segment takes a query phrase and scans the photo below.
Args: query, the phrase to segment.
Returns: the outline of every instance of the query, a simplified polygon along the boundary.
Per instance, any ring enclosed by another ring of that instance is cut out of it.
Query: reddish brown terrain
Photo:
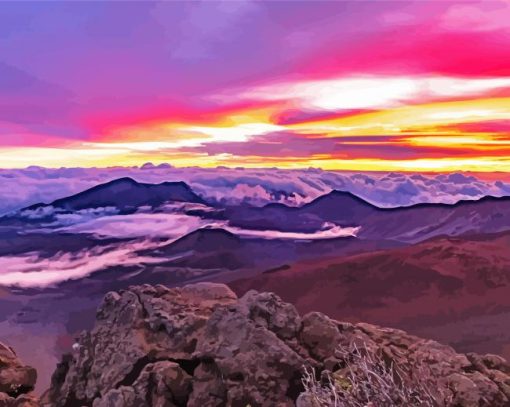
[[[448,342],[460,350],[499,353],[509,358],[510,354],[510,276],[510,232],[495,234],[476,235],[468,237],[439,237],[411,246],[345,257],[330,258],[320,261],[298,262],[290,267],[264,273],[257,276],[232,282],[231,286],[239,295],[251,289],[275,292],[285,300],[294,303],[300,312],[315,310],[329,314],[334,318],[353,322],[362,321],[406,329],[416,334]]]

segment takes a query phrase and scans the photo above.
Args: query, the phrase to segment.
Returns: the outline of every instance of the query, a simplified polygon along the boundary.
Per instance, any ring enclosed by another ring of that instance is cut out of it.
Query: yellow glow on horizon
[[[31,165],[38,165],[46,167],[100,167],[123,166],[138,166],[149,161],[155,164],[170,163],[174,166],[181,167],[201,166],[210,168],[220,166],[235,167],[240,166],[248,168],[263,168],[276,167],[292,169],[319,167],[325,170],[370,171],[446,172],[459,171],[494,172],[494,170],[505,172],[510,172],[510,157],[452,157],[423,159],[391,160],[372,158],[338,158],[323,154],[315,155],[308,157],[260,157],[256,156],[240,157],[227,154],[212,155],[202,154],[190,155],[177,153],[169,155],[126,154],[126,151],[100,149],[95,150],[44,148],[2,148],[0,152],[0,159],[3,163],[4,168],[24,168]],[[38,157],[36,163],[31,157]]]
[[[436,171],[441,172],[474,170],[483,172],[500,171],[510,171],[510,154],[505,156],[510,148],[510,137],[502,133],[461,132],[460,125],[487,121],[510,120],[510,97],[429,103],[397,107],[385,110],[352,114],[336,118],[312,119],[292,124],[276,124],[272,118],[280,111],[275,107],[260,108],[254,107],[236,111],[226,112],[209,120],[191,121],[162,121],[143,123],[110,129],[108,135],[96,137],[94,142],[75,143],[64,148],[36,147],[0,147],[0,161],[2,166],[8,168],[19,168],[35,165],[51,167],[134,166],[150,161],[156,163],[168,162],[177,167],[194,166],[212,167],[219,166],[268,167],[297,168],[320,167],[327,170],[380,171]],[[285,149],[285,145],[274,144],[275,157],[257,156],[237,156],[229,154],[208,154],[195,149],[209,143],[248,143],[260,136],[279,131],[286,131],[309,139],[327,137],[355,137],[361,141],[346,140],[345,145],[373,145],[373,151],[365,157],[326,153],[294,158],[291,153],[278,156],[279,148]],[[377,154],[377,145],[391,145],[415,148],[418,156],[421,147],[443,149],[444,158],[393,159],[375,158],[369,155]],[[392,136],[394,140],[363,141],[365,136]]]
[[[495,98],[493,99],[482,99],[414,105],[338,118],[311,121],[290,125],[288,127],[299,132],[312,133],[318,129],[323,131],[325,136],[336,137],[340,135],[351,136],[363,136],[375,134],[399,134],[403,132],[426,127],[455,125],[461,123],[475,123],[481,121],[488,121],[510,119],[510,98]]]
[[[156,164],[171,162],[175,166],[185,167],[192,166],[196,166],[199,161],[201,166],[208,167],[213,167],[221,165],[217,157],[204,154],[198,154],[194,155],[174,153],[174,154],[157,155],[144,153],[132,153],[124,149],[90,148],[61,148],[32,147],[28,148],[0,148],[0,160],[3,168],[25,168],[32,165],[36,165],[49,168],[68,167],[102,167],[125,166],[138,166],[150,161]]]
[[[488,134],[472,134],[472,135],[434,136],[420,136],[406,137],[402,139],[407,145],[422,147],[437,147],[458,148],[469,147],[470,149],[481,150],[497,150],[503,147],[510,147],[510,140],[504,140],[496,139]]]

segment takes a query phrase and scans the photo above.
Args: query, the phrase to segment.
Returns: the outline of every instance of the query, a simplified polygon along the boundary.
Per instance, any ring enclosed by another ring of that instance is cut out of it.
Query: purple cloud
[[[395,206],[408,205],[423,202],[441,202],[452,203],[462,199],[475,199],[485,195],[503,196],[508,195],[510,188],[505,178],[491,181],[486,181],[473,174],[442,174],[438,175],[393,173],[359,173],[324,171],[318,169],[298,170],[265,169],[191,168],[177,168],[166,166],[158,166],[153,168],[119,167],[105,169],[97,168],[75,168],[47,169],[36,167],[20,170],[0,170],[0,214],[39,202],[50,202],[56,199],[71,195],[101,183],[127,176],[142,182],[157,183],[165,181],[185,181],[201,196],[211,201],[234,203],[245,202],[261,205],[271,202],[280,202],[296,205],[309,201],[334,189],[349,191],[377,205],[384,206]]]

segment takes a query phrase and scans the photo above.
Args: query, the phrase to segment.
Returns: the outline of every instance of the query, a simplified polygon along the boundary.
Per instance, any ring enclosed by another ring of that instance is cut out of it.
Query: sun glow
[[[194,119],[188,114],[182,118],[150,120],[105,126],[86,142],[75,142],[62,148],[50,146],[9,148],[0,148],[0,158],[6,167],[23,167],[34,163],[33,158],[37,156],[37,164],[47,166],[91,166],[138,165],[146,161],[157,163],[169,162],[177,166],[228,166],[301,168],[312,166],[338,170],[411,170],[450,171],[476,169],[480,171],[507,170],[510,153],[510,125],[510,97],[488,97],[486,93],[496,90],[500,93],[510,85],[510,78],[463,79],[448,77],[375,77],[366,76],[279,84],[231,93],[230,97],[247,101],[242,108],[224,106],[221,111]],[[335,141],[322,151],[308,151],[309,147],[328,139]],[[468,125],[488,123],[491,129],[484,131],[464,129]],[[295,118],[287,123],[279,117],[289,109],[295,113]],[[256,153],[262,146],[272,146],[263,154]],[[399,157],[399,149],[405,151],[406,158]]]

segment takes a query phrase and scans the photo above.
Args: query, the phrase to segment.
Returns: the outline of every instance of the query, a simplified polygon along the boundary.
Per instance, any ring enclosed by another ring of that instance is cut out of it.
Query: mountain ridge
[[[138,182],[132,178],[128,177],[123,177],[100,184],[70,196],[58,199],[48,204],[40,203],[32,205],[23,210],[33,210],[38,208],[51,206],[69,210],[75,210],[113,206],[119,208],[128,208],[144,206],[158,206],[166,202],[187,202],[205,204],[204,200],[196,194],[193,191],[189,185],[182,181],[169,182],[169,181],[156,184]]]
[[[490,233],[510,229],[510,197],[506,196],[500,197],[486,196],[476,200],[461,200],[453,204],[435,203],[421,203],[409,206],[390,208],[378,207],[349,192],[343,191],[333,191],[299,207],[290,207],[283,204],[266,206],[261,208],[232,208],[226,211],[227,217],[233,226],[255,229],[289,230],[295,232],[313,232],[321,230],[329,223],[345,227],[362,227],[357,235],[360,238],[379,239],[390,239],[413,243],[441,234],[458,235],[471,232]],[[470,212],[476,210],[479,217],[473,217]]]

